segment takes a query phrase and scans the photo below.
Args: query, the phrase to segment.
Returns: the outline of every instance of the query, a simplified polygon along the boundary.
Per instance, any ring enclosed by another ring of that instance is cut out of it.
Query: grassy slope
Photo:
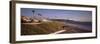
[[[62,26],[64,26],[64,24],[59,22],[53,21],[55,22],[43,22],[40,24],[21,24],[21,28],[22,26],[21,31],[21,35],[36,35],[39,34],[37,35],[42,34],[46,34],[53,33],[57,31],[62,30]],[[89,31],[75,27],[74,27],[67,25],[67,27],[63,30],[67,30],[64,32],[62,33],[82,33],[91,32],[93,31]]]
[[[61,30],[59,27],[63,26],[63,24],[58,22],[42,22],[41,24],[37,24],[36,26],[36,24],[34,25],[22,24],[21,25],[22,29],[21,27],[21,35],[29,35],[42,34],[47,34],[55,32]]]

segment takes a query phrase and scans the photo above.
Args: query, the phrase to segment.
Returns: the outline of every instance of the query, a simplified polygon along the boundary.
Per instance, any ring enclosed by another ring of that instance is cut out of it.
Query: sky
[[[47,18],[54,19],[65,19],[77,21],[86,22],[91,22],[92,20],[92,11],[88,11],[76,10],[66,10],[52,9],[47,9],[33,8],[21,8],[21,15],[24,16],[32,16],[33,14],[32,10],[36,11],[34,13],[34,15],[41,14],[43,14],[41,15]]]

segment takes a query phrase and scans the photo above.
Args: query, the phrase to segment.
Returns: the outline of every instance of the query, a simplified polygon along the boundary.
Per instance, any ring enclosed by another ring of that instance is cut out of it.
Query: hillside
[[[41,34],[47,34],[55,32],[61,30],[60,27],[64,25],[63,24],[58,22],[43,22],[39,24],[21,24],[21,28],[22,26],[21,31],[21,35],[28,35]]]
[[[21,26],[22,28],[21,28],[21,35],[40,35],[40,34],[50,34],[61,30],[66,30],[64,32],[61,32],[61,33],[85,33],[85,32],[91,32],[91,30],[89,31],[88,30],[85,30],[77,27],[73,27],[73,26],[65,25],[65,24],[57,21],[53,21],[53,22],[41,22],[40,24],[23,24],[22,22]],[[59,33],[59,34],[61,34]]]

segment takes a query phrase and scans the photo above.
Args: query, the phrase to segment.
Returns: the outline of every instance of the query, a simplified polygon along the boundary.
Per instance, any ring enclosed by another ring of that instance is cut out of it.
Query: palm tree
[[[33,18],[34,20],[34,16],[35,10],[32,10],[33,14]]]
[[[42,16],[42,14],[38,13],[38,15],[40,19],[39,20],[38,18],[39,22],[41,22]]]
[[[38,16],[42,16],[43,15],[39,13]]]

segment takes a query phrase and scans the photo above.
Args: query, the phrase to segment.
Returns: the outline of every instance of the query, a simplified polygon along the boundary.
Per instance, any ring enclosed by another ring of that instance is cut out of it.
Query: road
[[[56,34],[61,33],[67,31],[65,30],[59,30],[61,31],[57,31],[53,33],[49,33],[52,34]]]

